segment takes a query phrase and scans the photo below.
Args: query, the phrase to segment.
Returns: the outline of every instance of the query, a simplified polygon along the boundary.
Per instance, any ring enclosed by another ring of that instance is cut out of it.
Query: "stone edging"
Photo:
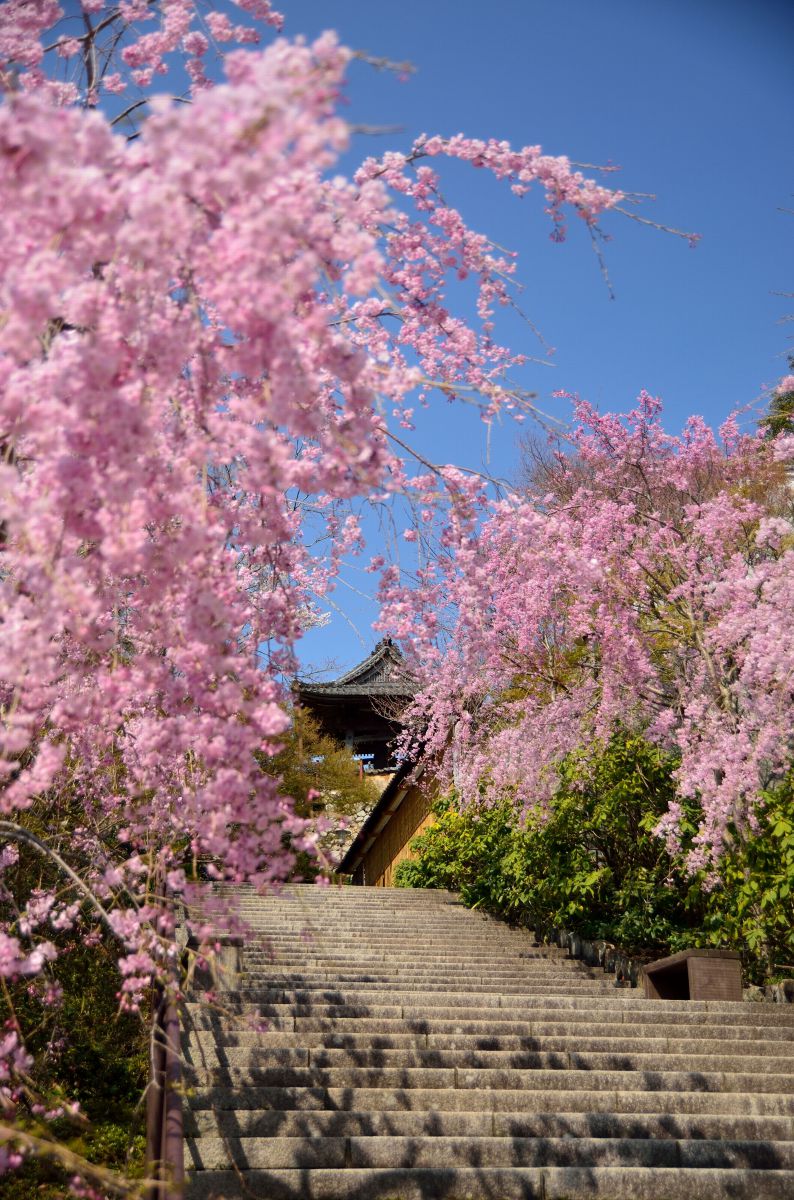
[[[553,927],[537,935],[542,943],[555,945],[568,951],[570,957],[580,960],[592,966],[601,966],[605,972],[615,975],[615,988],[634,988],[640,985],[644,964],[653,961],[649,956],[631,955],[603,939],[591,942],[568,930]],[[754,985],[743,989],[745,1001],[754,1002],[794,1003],[794,979],[789,979],[762,987]]]

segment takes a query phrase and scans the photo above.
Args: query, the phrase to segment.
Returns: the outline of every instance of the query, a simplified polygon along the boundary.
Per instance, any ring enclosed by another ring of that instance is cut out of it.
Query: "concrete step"
[[[189,1193],[191,1200],[235,1200],[253,1194],[273,1200],[393,1200],[509,1200],[576,1200],[580,1197],[598,1197],[602,1200],[730,1200],[791,1200],[794,1172],[689,1168],[671,1169],[623,1167],[549,1168],[451,1168],[385,1169],[357,1168],[322,1170],[285,1169],[243,1172],[242,1178],[233,1172],[197,1172]]]

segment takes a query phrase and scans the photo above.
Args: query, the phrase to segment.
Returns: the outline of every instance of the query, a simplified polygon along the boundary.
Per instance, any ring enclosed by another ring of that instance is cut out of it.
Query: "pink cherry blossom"
[[[700,419],[692,418],[680,438],[664,433],[658,401],[643,393],[636,410],[623,419],[577,402],[576,459],[558,459],[559,494],[516,495],[495,505],[481,528],[471,496],[462,496],[439,535],[446,552],[421,570],[419,588],[404,586],[391,568],[383,572],[384,627],[413,643],[416,668],[427,681],[412,710],[422,743],[437,759],[442,780],[456,785],[464,801],[512,796],[519,808],[553,803],[557,766],[570,751],[608,738],[617,725],[644,732],[679,753],[679,795],[699,800],[703,816],[690,858],[691,869],[719,862],[729,825],[751,829],[761,791],[790,767],[794,634],[789,616],[794,598],[791,491],[783,465],[792,463],[792,440],[740,435],[735,422],[726,422],[719,439]],[[677,802],[659,828],[670,844],[677,843],[681,810]]]
[[[680,572],[673,606],[697,605],[717,657],[761,633],[749,582],[725,569],[713,594],[691,584],[676,542],[645,545],[623,492],[582,537],[572,514],[513,503],[495,509],[480,535],[486,501],[478,481],[452,466],[417,475],[397,431],[413,428],[427,404],[462,397],[490,416],[531,411],[531,400],[510,382],[510,370],[525,360],[497,340],[497,313],[511,298],[516,265],[443,198],[442,171],[449,159],[489,172],[518,196],[541,189],[555,240],[563,236],[566,211],[593,225],[621,199],[558,156],[464,136],[419,138],[409,149],[368,158],[349,179],[339,169],[351,137],[338,105],[353,54],[328,33],[310,43],[277,38],[261,52],[243,48],[283,20],[267,0],[240,0],[241,23],[186,0],[83,0],[84,31],[63,41],[60,6],[50,0],[10,0],[0,10],[0,385],[1,437],[0,809],[2,836],[48,856],[63,886],[29,896],[0,926],[0,974],[58,1002],[48,969],[67,933],[90,947],[106,936],[118,944],[121,1004],[135,1009],[154,975],[172,979],[178,903],[185,905],[199,955],[210,956],[220,930],[240,927],[220,895],[193,876],[276,888],[291,874],[296,852],[314,853],[319,835],[260,767],[287,729],[288,679],[296,670],[295,646],[348,555],[363,549],[362,525],[349,508],[408,493],[422,514],[405,539],[424,551],[439,507],[451,513],[440,535],[446,558],[420,568],[421,591],[404,595],[393,563],[383,574],[388,618],[446,684],[422,700],[437,745],[458,730],[459,769],[471,787],[490,770],[482,732],[494,712],[498,638],[507,638],[519,665],[538,658],[538,628],[581,640],[595,628],[616,666],[600,680],[585,668],[574,698],[528,696],[515,722],[491,723],[494,787],[538,776],[584,724],[605,730],[632,686],[639,720],[655,678],[641,623],[624,600],[656,553],[669,553]],[[683,513],[708,555],[740,554],[743,525],[763,515],[756,501]],[[769,524],[753,564],[770,607],[786,602],[779,528]],[[685,454],[671,449],[663,465],[671,482],[709,467],[717,454],[704,430],[693,426]],[[105,95],[146,88],[136,128],[124,131],[103,109]],[[754,696],[779,668],[762,635],[740,682]],[[27,1069],[22,1032],[14,1030],[0,1048],[11,1105],[14,1075]],[[594,462],[619,427],[592,419],[579,451]],[[449,603],[459,609],[459,642],[444,660],[436,644]],[[714,716],[704,700],[666,733],[685,740]],[[620,580],[623,609],[592,606],[612,569]],[[522,551],[538,573],[521,606],[501,600],[525,574]],[[718,792],[730,799],[747,772],[738,751]],[[743,736],[759,763],[770,751],[749,722]],[[473,318],[454,300],[464,279],[476,297]],[[481,630],[477,605],[493,595],[493,627]],[[695,758],[682,772],[682,786],[702,788]],[[55,814],[42,841],[29,810]],[[217,53],[223,58],[214,87],[202,64]],[[193,82],[189,105],[168,94],[184,88],[184,71]],[[13,850],[3,847],[0,869],[14,867]],[[550,752],[534,758],[544,728]],[[768,640],[777,628],[765,609]]]

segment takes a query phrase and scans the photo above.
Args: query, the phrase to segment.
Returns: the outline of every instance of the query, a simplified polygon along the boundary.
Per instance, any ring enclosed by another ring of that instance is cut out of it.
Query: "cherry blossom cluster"
[[[664,433],[658,402],[645,393],[629,416],[601,415],[579,401],[574,454],[557,456],[555,488],[548,494],[520,494],[496,504],[480,526],[472,495],[456,506],[423,570],[420,590],[404,587],[393,567],[383,574],[384,624],[411,643],[428,682],[413,711],[427,750],[438,757],[442,779],[455,783],[465,801],[512,796],[520,809],[553,802],[559,762],[572,750],[606,740],[617,726],[645,732],[677,752],[679,795],[700,801],[703,819],[688,858],[691,870],[718,863],[729,827],[750,828],[763,789],[790,767],[794,661],[794,631],[789,617],[794,603],[794,505],[788,472],[794,455],[794,439],[743,435],[730,419],[716,436],[700,419],[691,419],[680,438]],[[659,829],[673,849],[680,844],[680,805],[674,804]]]
[[[522,191],[535,182],[545,190],[555,230],[564,204],[592,223],[618,196],[584,179],[565,159],[467,139],[421,139],[410,152],[367,161],[351,180],[334,173],[350,133],[337,111],[350,54],[329,34],[309,44],[278,39],[262,52],[239,47],[251,39],[248,20],[279,24],[267,0],[245,0],[241,25],[186,0],[83,2],[84,25],[72,28],[50,0],[9,0],[0,17],[0,450],[2,624],[0,630],[0,870],[13,870],[16,841],[48,859],[60,883],[15,905],[4,890],[0,976],[36,990],[44,1005],[59,1003],[52,965],[64,934],[78,931],[84,945],[106,936],[119,944],[120,1002],[134,1009],[155,974],[172,975],[177,899],[192,907],[194,936],[208,953],[227,913],[195,880],[196,867],[215,877],[270,886],[289,875],[296,851],[313,849],[317,837],[257,761],[277,749],[286,727],[284,679],[295,669],[294,646],[344,554],[361,549],[360,527],[339,505],[410,488],[428,514],[446,498],[460,517],[479,503],[466,476],[452,468],[414,480],[396,450],[392,424],[412,424],[411,396],[466,396],[488,413],[521,403],[504,374],[519,359],[494,340],[495,306],[508,302],[513,263],[447,204],[426,158],[462,158]],[[132,140],[123,135],[103,93],[147,85],[182,65],[195,84],[189,105],[149,87],[145,119]],[[465,322],[451,309],[450,286],[469,275],[477,282],[478,321]],[[224,82],[212,87],[199,67],[212,43],[224,47]],[[6,1074],[27,1070],[22,1041],[8,1041]],[[117,73],[101,39],[106,33],[121,55]]]
[[[230,45],[257,44],[260,40],[260,25],[280,29],[284,18],[267,0],[235,0],[242,15],[253,20],[232,21],[227,12],[207,8],[195,0],[119,0],[114,4],[101,0],[81,0],[80,12],[67,11],[55,0],[7,0],[0,9],[0,78],[7,87],[13,82],[24,89],[45,92],[58,103],[71,103],[80,99],[93,106],[104,97],[125,93],[136,107],[151,83],[185,72],[190,93],[212,85],[204,66],[209,53],[219,56]]]

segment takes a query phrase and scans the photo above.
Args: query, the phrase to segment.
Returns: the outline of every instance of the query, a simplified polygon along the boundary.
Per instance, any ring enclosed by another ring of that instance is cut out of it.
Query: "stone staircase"
[[[270,1200],[524,1200],[792,1200],[794,1196],[794,1006],[741,1003],[649,1001],[552,948],[536,946],[532,935],[466,909],[449,893],[368,888],[295,886],[280,898],[259,898],[250,889],[235,889],[241,914],[253,930],[243,949],[243,976],[215,1010],[189,1003],[184,1038],[189,1096],[185,1106],[187,1200],[266,1198]]]

